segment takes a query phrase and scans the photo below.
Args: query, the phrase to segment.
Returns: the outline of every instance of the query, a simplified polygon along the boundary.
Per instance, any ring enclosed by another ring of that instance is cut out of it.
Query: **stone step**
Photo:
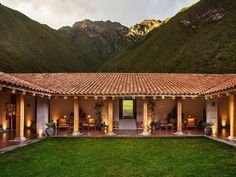
[[[123,119],[119,121],[119,129],[122,130],[136,130],[136,120],[132,119]]]

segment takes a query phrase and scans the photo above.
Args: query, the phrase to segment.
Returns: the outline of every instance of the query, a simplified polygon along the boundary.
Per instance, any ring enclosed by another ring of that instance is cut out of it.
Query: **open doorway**
[[[134,100],[127,99],[123,99],[121,100],[120,101],[120,119],[136,119],[136,101]]]

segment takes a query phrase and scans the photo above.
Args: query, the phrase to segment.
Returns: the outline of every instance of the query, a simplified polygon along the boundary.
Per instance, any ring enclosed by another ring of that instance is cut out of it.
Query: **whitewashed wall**
[[[73,112],[73,99],[72,98],[68,99],[51,99],[50,104],[50,117],[51,115],[50,119],[54,121],[60,118],[64,118],[62,117],[67,116],[69,117],[71,115],[69,114]]]
[[[3,125],[3,129],[5,129],[9,128],[8,123],[6,119],[6,110],[5,108],[6,104],[12,103],[11,102],[11,94],[5,92],[1,92],[0,90],[0,124]]]
[[[113,108],[114,112],[113,113],[113,117],[114,121],[119,121],[119,100],[117,99],[115,100],[114,100],[113,104]]]
[[[49,101],[46,99],[41,98],[37,98],[37,114],[36,112],[37,118],[37,125],[36,130],[38,135],[42,135],[42,133],[44,133],[46,126],[45,128],[45,123],[49,122],[48,121],[48,117],[49,113],[48,114],[49,108],[48,110],[49,106],[48,108]]]
[[[35,97],[26,95],[25,98],[25,127],[30,127],[33,122],[35,122],[36,118],[35,117]]]
[[[207,100],[206,103],[206,116],[207,122],[213,122],[214,124],[212,128],[214,134],[217,133],[218,133],[218,104],[217,99],[210,99],[212,100]]]

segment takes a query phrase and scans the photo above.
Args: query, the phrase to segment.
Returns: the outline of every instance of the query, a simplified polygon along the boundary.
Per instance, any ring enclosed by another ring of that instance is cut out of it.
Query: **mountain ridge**
[[[195,73],[236,73],[236,39],[231,37],[236,35],[235,29],[236,27],[236,13],[236,2],[229,0],[201,0],[196,4],[182,10],[164,24],[159,27],[158,30],[154,30],[143,40],[134,46],[121,51],[118,55],[113,56],[110,60],[101,67],[100,71],[107,72],[150,72]]]
[[[236,73],[236,39],[232,36],[236,36],[236,13],[236,2],[229,0],[200,0],[199,2],[189,7],[183,9],[174,16],[163,21],[153,19],[147,20],[128,28],[117,22],[105,21],[97,21],[85,20],[76,22],[71,26],[65,26],[57,30],[51,28],[45,24],[41,24],[31,19],[19,12],[11,9],[0,4],[0,71],[7,72],[116,72],[148,72],[171,73]]]

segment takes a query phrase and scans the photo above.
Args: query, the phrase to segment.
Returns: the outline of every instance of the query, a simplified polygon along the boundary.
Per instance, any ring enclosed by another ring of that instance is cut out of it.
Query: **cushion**
[[[66,125],[67,121],[67,120],[63,118],[58,120],[58,124],[62,125]]]

